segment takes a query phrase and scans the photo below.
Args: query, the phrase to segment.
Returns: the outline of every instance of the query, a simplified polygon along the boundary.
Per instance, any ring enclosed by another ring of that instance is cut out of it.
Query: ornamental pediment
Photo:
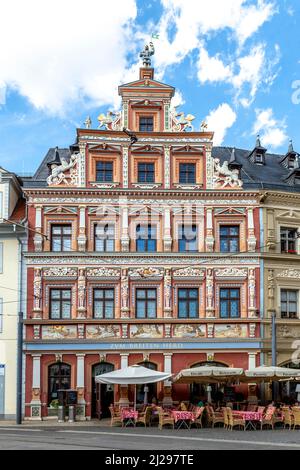
[[[49,268],[45,268],[43,271],[43,276],[48,278],[49,277],[56,277],[54,278],[61,277],[77,277],[78,271],[78,269],[73,267],[51,267]]]
[[[131,153],[133,154],[142,153],[150,153],[161,154],[163,153],[162,148],[156,147],[150,145],[147,145],[136,148],[136,147],[132,149]]]
[[[44,214],[48,214],[46,215],[53,214],[65,214],[72,215],[77,214],[77,207],[68,207],[60,206],[56,206],[54,207],[45,207],[44,210]]]
[[[121,153],[121,150],[122,152],[121,146],[110,145],[104,142],[105,143],[103,143],[99,145],[90,145],[89,147],[89,151],[92,152],[99,152],[103,153],[104,152],[117,153]]]
[[[172,148],[172,152],[175,153],[192,153],[203,154],[203,148],[201,147],[197,147],[188,145],[184,145],[186,146],[174,147]]]
[[[244,215],[245,213],[245,209],[243,208],[236,208],[231,207],[227,208],[216,208],[213,212],[217,215],[230,215],[228,216],[237,215]]]
[[[290,211],[282,211],[278,212],[276,219],[277,218],[282,218],[291,219],[300,220],[300,211],[288,210]]]

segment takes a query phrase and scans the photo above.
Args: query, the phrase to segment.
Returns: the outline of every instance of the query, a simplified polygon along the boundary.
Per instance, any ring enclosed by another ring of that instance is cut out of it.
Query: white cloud
[[[175,108],[183,105],[184,103],[185,105],[185,101],[182,94],[180,90],[177,89],[175,92],[174,97],[173,97],[171,102],[171,106]]]
[[[240,103],[244,107],[249,107],[254,100],[258,90],[262,84],[270,86],[276,77],[276,73],[272,71],[279,61],[280,53],[279,47],[276,43],[275,47],[274,58],[267,60],[265,52],[265,44],[258,44],[251,49],[248,54],[239,57],[234,61],[229,64],[224,64],[219,55],[210,57],[206,49],[202,46],[201,48],[197,65],[198,69],[198,78],[201,83],[210,82],[225,82],[231,84],[234,89],[235,99],[236,103]]]
[[[252,135],[260,134],[262,143],[263,145],[272,149],[275,149],[282,146],[288,139],[286,131],[287,127],[285,120],[278,120],[274,117],[272,108],[266,109],[255,109],[256,116],[256,120],[253,126]]]
[[[209,57],[208,53],[203,46],[201,47],[199,57],[198,64],[198,78],[201,83],[210,82],[226,81],[232,78],[232,70],[230,66],[225,66],[221,59],[217,56],[213,57]]]
[[[273,71],[274,66],[278,63],[279,49],[275,50],[276,60],[269,60],[270,53],[264,44],[251,45],[250,49],[245,45],[246,41],[254,35],[265,22],[269,21],[277,11],[275,1],[269,0],[254,0],[250,3],[246,0],[161,0],[164,8],[164,12],[158,26],[160,36],[155,61],[159,76],[162,77],[167,66],[180,63],[192,52],[198,52],[198,59],[196,63],[196,71],[200,83],[228,83],[232,85],[236,101],[247,108],[253,101],[260,86],[266,84],[271,85],[276,77]],[[210,40],[218,34],[228,32],[226,44],[232,43],[233,38],[236,43],[234,52],[226,53],[226,47],[222,48],[222,58],[220,52],[211,57],[208,52]]]
[[[1,5],[1,14],[0,43],[5,46],[0,49],[0,83],[17,90],[37,108],[54,113],[63,113],[68,109],[68,105],[73,102],[88,102],[94,106],[114,103],[117,95],[117,87],[126,73],[126,55],[130,46],[131,23],[135,18],[137,13],[135,0],[111,0],[104,5],[100,0],[89,0],[84,6],[80,0],[69,2],[57,0],[28,0],[24,3],[17,0],[11,0]],[[2,87],[2,102],[4,92]]]
[[[218,146],[222,144],[228,129],[232,127],[237,118],[237,116],[233,109],[226,103],[222,103],[217,109],[211,111],[209,115],[205,119],[208,125],[208,130],[214,131],[214,145]]]

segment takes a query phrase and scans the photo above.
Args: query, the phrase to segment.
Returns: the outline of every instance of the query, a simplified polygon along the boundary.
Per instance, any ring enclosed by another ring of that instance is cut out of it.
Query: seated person
[[[187,411],[187,407],[185,403],[182,401],[181,401],[178,408],[179,411]]]

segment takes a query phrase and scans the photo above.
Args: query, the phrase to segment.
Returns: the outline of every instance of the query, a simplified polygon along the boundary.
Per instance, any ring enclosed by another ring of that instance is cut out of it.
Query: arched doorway
[[[48,406],[53,401],[58,399],[58,390],[66,390],[71,389],[71,366],[68,364],[59,362],[54,364],[53,364],[48,367]]]
[[[148,403],[151,403],[153,398],[157,398],[157,384],[155,383],[150,383],[146,385],[148,389],[147,395],[148,399]],[[145,385],[141,384],[136,386],[136,396],[137,404],[142,404],[144,403],[145,391]],[[152,370],[157,370],[157,366],[156,364],[149,361],[145,361],[138,364],[142,366]]]
[[[190,399],[191,403],[198,403],[200,400],[206,403],[207,399],[207,390],[205,384],[193,383],[190,387]],[[221,388],[219,384],[211,384],[211,396],[213,401],[220,401],[224,398],[224,393],[219,389]],[[216,367],[228,367],[228,365],[223,363],[212,361],[208,362],[204,361],[204,362],[197,363],[191,366],[191,368],[194,368],[207,366]]]
[[[114,365],[106,362],[101,362],[101,363],[94,365],[92,369],[92,417],[100,419],[110,416],[109,407],[114,401],[114,390],[113,385],[100,384],[95,382],[95,377],[102,374],[114,371]]]
[[[296,386],[299,385],[299,381],[286,381],[282,382],[279,382],[280,392],[280,396],[283,402],[289,402],[294,403],[292,402],[297,401],[298,396],[297,398]],[[292,362],[287,362],[289,363],[282,364],[281,367],[296,369],[300,369],[300,364],[296,364]]]

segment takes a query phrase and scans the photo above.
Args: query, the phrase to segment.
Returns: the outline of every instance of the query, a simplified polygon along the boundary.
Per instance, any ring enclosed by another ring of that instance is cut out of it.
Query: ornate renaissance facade
[[[261,184],[254,179],[254,172],[261,172],[261,146],[259,140],[252,152],[218,147],[213,148],[213,133],[208,131],[204,122],[199,132],[193,129],[193,116],[178,112],[170,105],[175,89],[155,80],[153,68],[145,61],[138,80],[118,87],[122,102],[121,112],[99,115],[99,127],[94,129],[89,118],[85,121],[85,128],[77,130],[77,141],[67,149],[50,149],[33,178],[24,182],[24,192],[28,203],[29,250],[26,256],[28,285],[25,352],[26,358],[26,417],[40,419],[48,416],[59,389],[72,389],[78,392],[77,415],[84,419],[104,414],[111,401],[126,403],[133,400],[133,388],[116,386],[97,389],[94,377],[104,372],[139,363],[158,370],[176,373],[183,369],[210,362],[247,369],[261,364],[263,350],[264,294],[263,263],[261,251],[264,240]],[[168,381],[151,388],[150,393],[164,403],[189,398],[191,393],[201,393],[183,385],[173,385]]]

